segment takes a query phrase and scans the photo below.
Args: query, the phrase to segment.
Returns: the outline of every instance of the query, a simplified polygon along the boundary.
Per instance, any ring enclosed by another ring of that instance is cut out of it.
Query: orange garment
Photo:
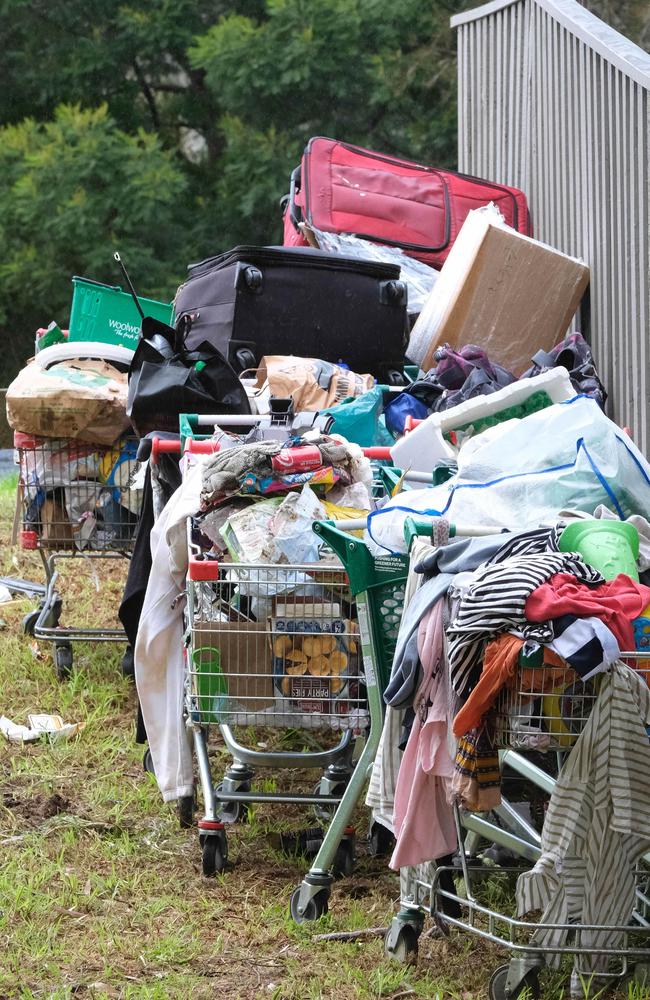
[[[453,734],[457,737],[462,736],[480,725],[482,719],[495,702],[499,693],[504,686],[512,686],[518,665],[518,657],[525,640],[507,633],[503,633],[486,645],[481,675],[477,684],[454,719],[453,726]],[[562,667],[566,670],[564,663],[552,650],[544,648],[544,662],[554,667]],[[524,673],[534,673],[530,667]]]

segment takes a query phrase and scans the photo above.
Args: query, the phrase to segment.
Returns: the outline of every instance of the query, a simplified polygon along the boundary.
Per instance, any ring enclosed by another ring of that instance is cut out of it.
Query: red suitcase
[[[291,189],[284,219],[284,242],[286,246],[307,245],[298,227],[302,220],[322,231],[353,234],[372,241],[398,247],[410,255],[436,268],[442,266],[469,211],[492,202],[497,205],[509,225],[525,235],[533,235],[525,194],[517,189],[446,170],[440,170],[375,152],[324,137],[316,137],[309,140],[300,166],[292,174]]]

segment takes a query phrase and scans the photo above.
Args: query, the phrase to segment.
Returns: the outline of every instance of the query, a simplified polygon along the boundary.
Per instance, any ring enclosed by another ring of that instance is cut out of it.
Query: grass
[[[0,712],[22,723],[29,711],[58,712],[67,720],[86,722],[79,739],[61,745],[0,746],[0,998],[163,1000],[193,998],[296,1000],[411,1000],[485,1000],[490,972],[507,959],[507,954],[468,935],[421,939],[418,965],[404,968],[386,961],[379,938],[357,942],[314,942],[313,933],[388,925],[400,891],[384,860],[370,858],[363,848],[363,814],[360,823],[359,860],[354,875],[335,884],[328,916],[317,926],[296,926],[288,917],[288,897],[305,872],[304,860],[282,856],[272,845],[268,835],[281,828],[313,825],[313,819],[292,808],[255,805],[250,823],[233,828],[228,839],[233,868],[213,881],[201,875],[196,831],[180,831],[174,809],[161,803],[154,780],[142,770],[142,748],[134,744],[135,697],[132,684],[120,676],[121,646],[76,644],[74,676],[62,685],[55,678],[50,645],[35,643],[21,633],[21,620],[30,602],[0,607]],[[64,619],[82,625],[107,624],[119,598],[125,567],[76,561],[63,567]],[[36,553],[14,553],[9,544],[13,504],[11,488],[0,486],[0,571],[41,581],[43,572]],[[565,980],[554,975],[546,980],[544,997],[560,999]],[[611,995],[632,1000],[648,1000],[648,994],[629,989]],[[217,747],[214,769],[225,766]],[[311,788],[316,778],[310,774],[304,787]]]

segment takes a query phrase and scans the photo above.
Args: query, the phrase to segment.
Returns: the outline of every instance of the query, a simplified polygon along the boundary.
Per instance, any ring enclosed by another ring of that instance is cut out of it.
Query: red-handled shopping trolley
[[[20,510],[19,542],[23,549],[39,550],[46,574],[46,593],[38,608],[24,618],[24,630],[38,639],[53,642],[57,674],[61,679],[69,674],[73,662],[72,641],[125,642],[123,629],[107,627],[85,628],[60,626],[62,603],[57,564],[62,559],[128,559],[132,547],[139,514],[141,493],[136,479],[137,465],[137,441],[127,438],[110,448],[71,440],[51,439],[16,433],[14,437],[15,457],[19,468],[18,503]]]

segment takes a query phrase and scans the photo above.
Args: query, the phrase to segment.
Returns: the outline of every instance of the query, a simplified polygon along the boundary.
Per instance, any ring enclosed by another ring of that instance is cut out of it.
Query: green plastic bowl
[[[562,533],[559,544],[560,552],[578,552],[587,564],[599,571],[606,580],[611,580],[620,574],[625,574],[638,582],[637,560],[639,552],[639,537],[637,529],[627,522],[611,520],[581,520],[570,524]]]

